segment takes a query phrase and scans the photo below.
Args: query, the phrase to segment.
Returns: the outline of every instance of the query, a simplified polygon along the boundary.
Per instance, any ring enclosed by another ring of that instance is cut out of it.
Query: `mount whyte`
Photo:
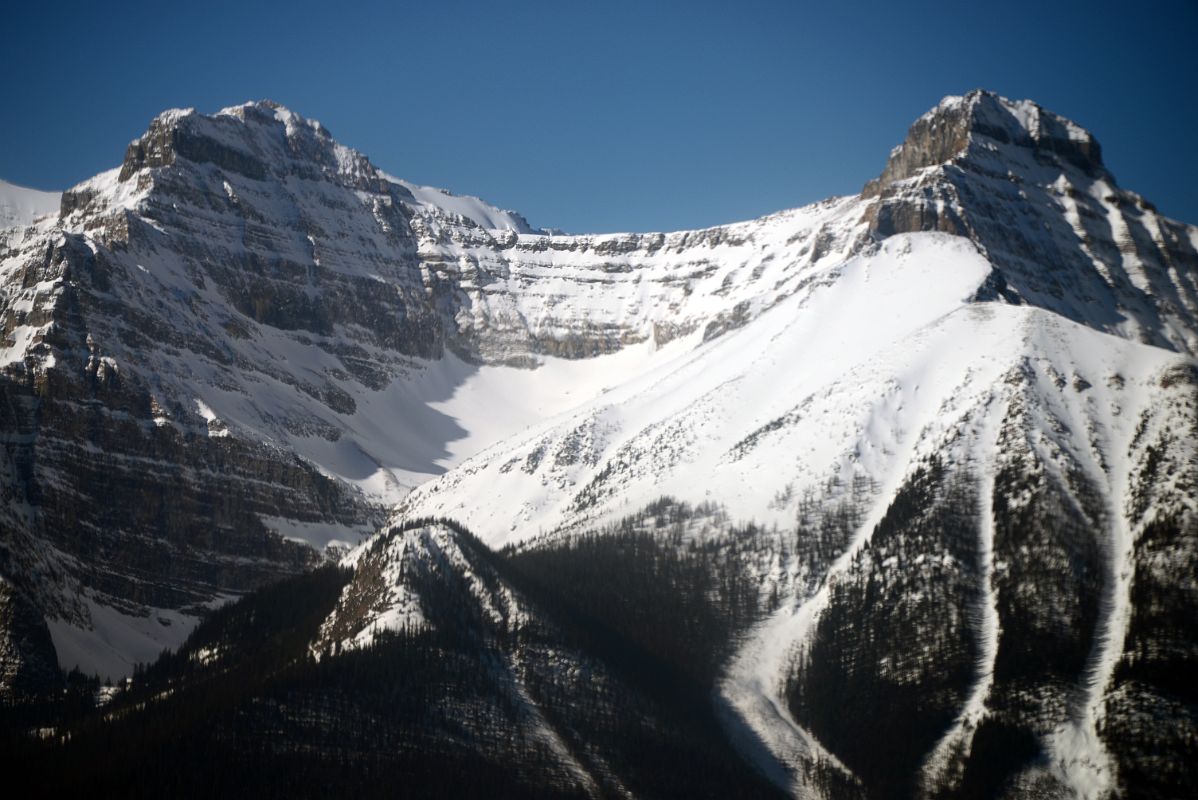
[[[227,599],[305,571],[350,546],[339,573],[314,588],[312,618],[271,679],[225,699],[229,727],[214,740],[344,763],[377,763],[411,778],[416,766],[375,753],[358,716],[379,699],[355,695],[331,711],[328,675],[400,665],[437,681],[428,653],[454,653],[481,689],[433,720],[431,694],[385,731],[403,752],[448,753],[525,791],[588,795],[702,791],[646,772],[626,746],[631,729],[660,731],[639,745],[714,764],[710,786],[805,796],[1174,796],[1195,789],[1196,695],[1186,676],[1198,660],[1198,361],[1198,229],[1161,217],[1146,200],[1117,186],[1088,131],[1031,103],[974,91],[925,113],[864,192],[744,223],[685,233],[564,236],[534,230],[520,215],[389,177],[313,123],[270,103],[158,116],[116,169],[63,193],[59,217],[0,232],[0,375],[3,685],[11,698],[39,697],[66,666],[119,677],[167,647],[183,648],[149,677],[175,687],[244,669],[234,612],[217,612],[184,644],[195,623]],[[313,716],[356,732],[331,745]],[[133,696],[128,714],[166,713]],[[264,735],[273,724],[285,730],[293,751]],[[619,697],[649,697],[640,716]],[[679,679],[692,694],[660,694]]]

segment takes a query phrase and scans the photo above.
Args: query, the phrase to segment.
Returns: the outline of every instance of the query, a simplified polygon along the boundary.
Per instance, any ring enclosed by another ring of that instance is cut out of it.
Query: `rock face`
[[[1110,177],[1103,166],[1100,146],[1091,134],[1071,121],[1046,110],[1031,101],[1012,102],[993,93],[977,90],[963,97],[950,97],[915,122],[904,142],[894,150],[881,176],[865,185],[863,196],[876,196],[893,183],[914,177],[924,169],[938,167],[965,155],[971,144],[985,140],[999,146],[1009,146],[1030,151],[1038,162],[1060,168],[1064,164],[1079,169],[1091,178]]]
[[[387,635],[426,634],[440,598],[513,635],[525,619],[495,575],[478,585],[484,551],[454,528],[404,531],[412,518],[455,518],[490,545],[532,558],[634,519],[661,548],[700,556],[698,571],[662,575],[688,601],[720,594],[728,604],[698,642],[724,660],[703,670],[740,751],[779,787],[804,796],[1079,796],[1184,794],[1193,784],[1195,699],[1184,677],[1198,661],[1193,619],[1198,429],[1198,229],[1166,219],[1113,181],[1089,132],[1034,105],[980,92],[946,100],[923,117],[863,194],[705,231],[567,237],[535,230],[519,215],[387,176],[318,125],[268,102],[218,112],[167,111],[128,149],[123,166],[65,192],[57,221],[0,231],[0,557],[3,678],[11,695],[54,679],[48,640],[62,665],[119,674],[181,639],[212,604],[319,562],[324,545],[353,545],[390,511],[392,534],[349,555],[354,572],[311,652],[351,652]],[[654,630],[619,617],[617,600],[587,599],[614,629]],[[698,625],[697,600],[664,635],[643,635],[645,647]],[[449,447],[462,438],[475,449],[464,462]]]
[[[62,681],[53,644],[41,612],[4,580],[0,585],[0,663],[3,669],[0,678],[5,689],[6,700],[16,703],[34,699],[48,686],[54,686]]]

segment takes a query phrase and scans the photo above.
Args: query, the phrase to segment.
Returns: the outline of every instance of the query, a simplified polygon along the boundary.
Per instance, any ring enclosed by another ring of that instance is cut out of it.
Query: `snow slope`
[[[859,468],[881,475],[903,441],[896,434],[922,434],[928,447],[937,445],[942,408],[956,404],[963,374],[985,369],[970,382],[985,387],[1009,366],[993,356],[994,339],[1016,338],[1008,318],[981,325],[975,317],[1025,313],[1007,308],[982,308],[967,302],[991,269],[968,240],[936,234],[891,236],[876,252],[826,264],[801,277],[806,287],[743,329],[685,351],[650,374],[629,380],[564,417],[545,421],[525,435],[487,450],[447,475],[419,487],[401,506],[401,514],[454,516],[496,547],[547,532],[601,523],[665,494],[696,503],[714,494],[733,517],[768,524],[791,521],[790,509],[772,507],[772,498]],[[502,491],[503,503],[479,503],[483,485]],[[696,474],[711,477],[700,484],[693,480]]]
[[[49,192],[22,187],[0,180],[0,228],[4,228],[29,225],[37,218],[57,214],[61,197],[60,192]]]
[[[477,197],[456,195],[440,188],[417,185],[383,173],[386,179],[407,189],[420,207],[441,215],[454,216],[489,230],[511,231],[524,234],[540,234],[544,232],[532,228],[522,216],[513,211],[498,209]]]

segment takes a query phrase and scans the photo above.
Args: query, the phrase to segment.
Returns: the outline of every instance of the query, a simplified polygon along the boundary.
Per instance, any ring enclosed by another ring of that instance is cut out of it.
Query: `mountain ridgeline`
[[[47,777],[42,793],[378,795],[402,785],[415,796],[934,798],[948,797],[1167,798],[1198,795],[1198,631],[1198,228],[1172,221],[1114,181],[1090,132],[1034,104],[979,91],[946,99],[922,117],[862,194],[698,232],[566,236],[537,229],[516,213],[388,176],[316,123],[266,101],[204,114],[168,110],[127,151],[122,165],[63,193],[56,217],[16,203],[0,243],[0,683],[6,757]]]

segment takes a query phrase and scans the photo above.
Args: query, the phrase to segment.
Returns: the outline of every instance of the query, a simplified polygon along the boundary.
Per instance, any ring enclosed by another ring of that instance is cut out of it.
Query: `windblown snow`
[[[31,189],[19,186],[0,180],[0,228],[31,225],[38,218],[58,214],[61,197],[61,193]]]

